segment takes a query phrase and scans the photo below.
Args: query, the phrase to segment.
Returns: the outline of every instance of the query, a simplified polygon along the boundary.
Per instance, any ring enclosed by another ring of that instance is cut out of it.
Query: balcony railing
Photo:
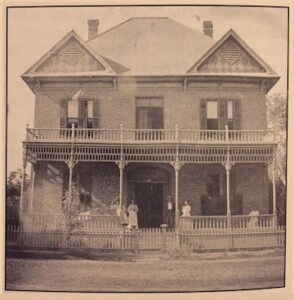
[[[125,129],[121,127],[120,129],[88,129],[82,128],[60,129],[33,129],[27,128],[27,133],[26,142],[72,142],[95,143],[115,143],[119,144],[124,143],[171,143],[192,144],[197,143],[210,144],[225,144],[229,143],[236,144],[246,144],[250,143],[257,144],[261,144],[274,143],[273,132],[268,130],[209,130],[165,129]]]

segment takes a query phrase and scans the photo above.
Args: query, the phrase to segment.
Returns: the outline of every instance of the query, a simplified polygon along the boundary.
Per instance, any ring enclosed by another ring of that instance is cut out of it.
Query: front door
[[[163,222],[163,183],[135,183],[135,199],[137,204],[139,208],[138,218],[139,228],[159,227]]]

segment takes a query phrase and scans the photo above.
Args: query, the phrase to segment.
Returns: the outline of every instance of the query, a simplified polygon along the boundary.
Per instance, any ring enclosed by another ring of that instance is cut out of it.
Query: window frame
[[[136,129],[164,129],[164,98],[161,96],[139,96],[135,97],[135,113],[136,121],[135,119]],[[149,126],[150,120],[152,120],[153,119],[149,117],[155,109],[161,110],[161,120],[160,120],[162,125],[161,128],[153,128],[153,125]],[[143,109],[147,111],[147,124],[147,128],[139,128],[142,126],[139,126],[140,121],[139,112],[140,109]],[[161,104],[159,105],[152,105],[152,100],[155,100],[153,99],[160,100]],[[139,104],[140,100],[149,100],[149,104],[145,105]]]
[[[71,128],[73,123],[75,126],[75,128],[81,128],[90,129],[99,128],[100,116],[99,112],[100,104],[100,100],[95,98],[80,98],[79,100],[65,99],[61,99],[60,110],[60,128]],[[68,115],[69,109],[68,109],[70,101],[77,101],[77,117],[72,117]],[[90,118],[88,117],[89,113],[87,106],[89,102],[92,102],[92,117]],[[87,116],[84,114],[87,108]],[[90,126],[89,124],[90,121]]]
[[[208,130],[224,130],[227,124],[230,130],[240,130],[241,128],[240,124],[241,114],[240,109],[241,105],[240,104],[241,102],[239,98],[234,98],[228,97],[230,98],[213,98],[201,99],[200,106],[200,125],[201,129]],[[208,102],[217,102],[217,119],[212,118],[208,118]],[[229,108],[228,103],[232,103],[232,108],[231,110],[232,114],[232,118],[228,118],[229,114]]]

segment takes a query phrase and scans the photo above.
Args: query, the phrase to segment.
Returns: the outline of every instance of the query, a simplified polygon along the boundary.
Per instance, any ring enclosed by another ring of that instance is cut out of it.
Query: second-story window
[[[61,100],[61,107],[60,128],[71,128],[72,124],[74,124],[76,128],[95,128],[99,127],[99,104],[98,100],[92,99],[81,99],[77,100]]]
[[[145,97],[147,98],[137,98],[136,101],[136,128],[139,129],[163,129],[163,99],[161,98],[151,98]]]
[[[240,129],[240,99],[211,99],[207,100],[202,98],[200,108],[200,117],[201,129],[223,130],[227,124],[230,130],[234,129],[236,130]]]

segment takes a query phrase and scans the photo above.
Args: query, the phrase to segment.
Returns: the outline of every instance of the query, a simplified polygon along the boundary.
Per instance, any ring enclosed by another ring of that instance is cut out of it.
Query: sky
[[[137,7],[92,7],[10,8],[8,12],[7,60],[8,66],[7,82],[8,86],[7,109],[7,172],[15,170],[22,167],[22,142],[25,137],[25,129],[28,123],[33,128],[34,110],[34,94],[21,78],[20,76],[28,69],[42,56],[71,30],[75,30],[79,36],[86,40],[88,31],[87,24],[87,19],[99,19],[99,34],[119,24],[132,17],[169,17],[185,25],[202,32],[202,20],[212,20],[214,27],[214,40],[218,40],[231,28],[235,30],[239,36],[281,76],[280,80],[268,94],[280,93],[287,94],[287,43],[288,29],[287,10],[283,8],[257,7],[235,7],[175,6]]]

